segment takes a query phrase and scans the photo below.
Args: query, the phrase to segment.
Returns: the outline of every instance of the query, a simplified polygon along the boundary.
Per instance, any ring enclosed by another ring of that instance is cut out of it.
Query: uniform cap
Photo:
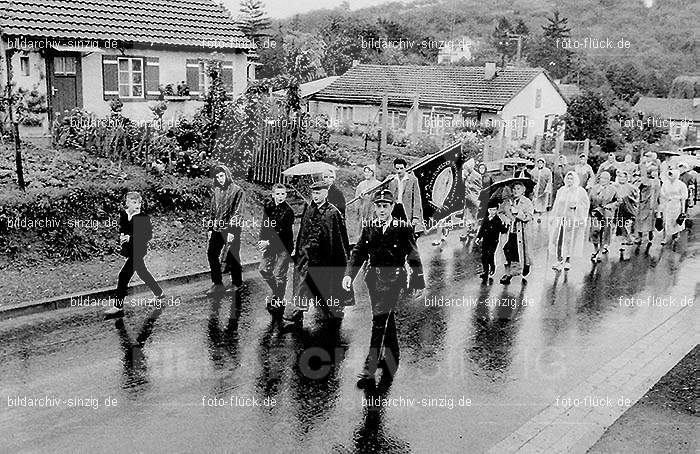
[[[375,203],[382,202],[393,203],[394,201],[394,197],[392,192],[388,189],[381,189],[374,194],[373,202]]]
[[[316,181],[312,183],[311,183],[309,187],[313,190],[324,189],[328,189],[330,185],[330,184],[323,181]]]

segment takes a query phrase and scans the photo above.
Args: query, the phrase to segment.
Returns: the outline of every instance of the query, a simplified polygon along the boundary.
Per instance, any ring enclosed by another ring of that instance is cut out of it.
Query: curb
[[[20,303],[14,306],[0,307],[0,321],[33,314],[70,307],[71,300],[84,298],[101,299],[107,298],[113,295],[114,291],[114,287],[104,287],[98,289],[28,302]],[[198,281],[208,278],[210,273],[209,269],[205,269],[198,271],[182,274],[168,276],[155,280],[160,284],[183,284]],[[129,293],[137,293],[149,290],[145,283],[140,283],[129,286]],[[242,264],[242,270],[244,273],[257,269],[259,262],[248,262]]]

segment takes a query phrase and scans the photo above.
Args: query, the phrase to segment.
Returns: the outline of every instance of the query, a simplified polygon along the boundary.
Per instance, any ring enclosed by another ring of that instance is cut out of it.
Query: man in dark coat
[[[293,235],[294,213],[290,206],[286,201],[287,189],[283,184],[279,183],[273,186],[271,199],[264,201],[263,216],[259,237],[258,247],[262,254],[259,270],[260,274],[270,287],[272,291],[272,297],[269,301],[266,297],[267,309],[275,318],[281,317],[284,310],[284,298],[287,281],[287,274],[293,250]]]
[[[399,352],[394,313],[397,307],[402,291],[425,289],[422,266],[413,233],[413,226],[406,221],[393,218],[391,214],[394,208],[394,195],[389,189],[381,189],[374,196],[375,212],[378,218],[363,228],[360,238],[354,247],[343,278],[343,289],[351,290],[352,281],[364,263],[368,262],[367,270],[364,278],[368,288],[373,315],[370,347],[363,371],[360,375],[357,387],[364,388],[372,386],[377,368],[383,369],[382,378],[392,378],[397,369],[399,361]],[[406,272],[406,263],[411,271],[409,279]]]
[[[500,198],[494,197],[488,201],[488,210],[487,214],[483,219],[475,240],[481,243],[481,250],[482,272],[480,276],[485,283],[488,282],[489,276],[494,274],[496,269],[495,262],[495,255],[501,234],[508,232],[508,226],[504,220],[503,215],[498,213],[498,209],[501,202]]]
[[[342,289],[341,285],[344,271],[350,251],[345,221],[337,207],[328,202],[328,184],[324,182],[316,182],[311,185],[312,201],[305,205],[300,224],[294,256],[295,266],[295,291],[291,304],[285,305],[285,318],[287,322],[297,326],[302,325],[304,312],[312,305],[319,306],[329,318],[343,319],[343,306],[352,305],[352,295]]]
[[[208,223],[209,237],[207,255],[211,272],[212,286],[207,293],[211,294],[224,290],[222,275],[220,254],[227,243],[229,248],[225,260],[230,269],[233,287],[238,287],[242,286],[242,271],[240,261],[240,248],[242,225],[241,214],[244,196],[242,188],[233,182],[230,171],[227,166],[221,165],[214,170],[214,188],[210,206],[210,215]]]

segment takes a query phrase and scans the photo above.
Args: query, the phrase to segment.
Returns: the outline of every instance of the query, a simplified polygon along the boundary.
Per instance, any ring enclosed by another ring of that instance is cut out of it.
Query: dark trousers
[[[493,274],[495,271],[495,253],[498,246],[492,247],[489,245],[482,244],[481,261],[482,265],[483,273],[489,274]]]
[[[262,254],[262,258],[260,262],[259,271],[261,275],[273,292],[273,298],[280,299],[284,297],[287,281],[287,274],[291,258],[286,249],[274,250],[268,247]]]
[[[118,280],[118,285],[116,290],[117,306],[122,308],[123,302],[128,292],[128,285],[135,272],[144,282],[156,297],[162,294],[162,290],[146,267],[143,256],[131,257],[127,258],[127,259],[119,273]]]
[[[216,231],[212,231],[211,236],[209,240],[207,254],[211,272],[211,279],[213,283],[219,285],[223,284],[221,264],[219,258],[222,250],[226,243],[225,234]],[[233,284],[239,286],[242,284],[242,270],[240,260],[240,248],[241,236],[240,231],[234,233],[234,240],[231,242],[229,252],[226,258],[226,263],[229,267]]]
[[[374,375],[379,366],[380,356],[387,372],[393,375],[398,368],[400,355],[394,311],[386,313],[374,315],[372,321],[372,327],[369,351],[366,361],[363,374],[368,375]]]

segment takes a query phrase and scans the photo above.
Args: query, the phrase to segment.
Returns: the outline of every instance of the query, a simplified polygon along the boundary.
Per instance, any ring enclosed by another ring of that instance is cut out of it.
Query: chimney
[[[496,75],[496,63],[494,62],[487,62],[485,63],[484,72],[484,80],[492,80]]]
[[[360,64],[360,60],[358,59],[354,59],[352,62],[352,67],[358,66]]]

